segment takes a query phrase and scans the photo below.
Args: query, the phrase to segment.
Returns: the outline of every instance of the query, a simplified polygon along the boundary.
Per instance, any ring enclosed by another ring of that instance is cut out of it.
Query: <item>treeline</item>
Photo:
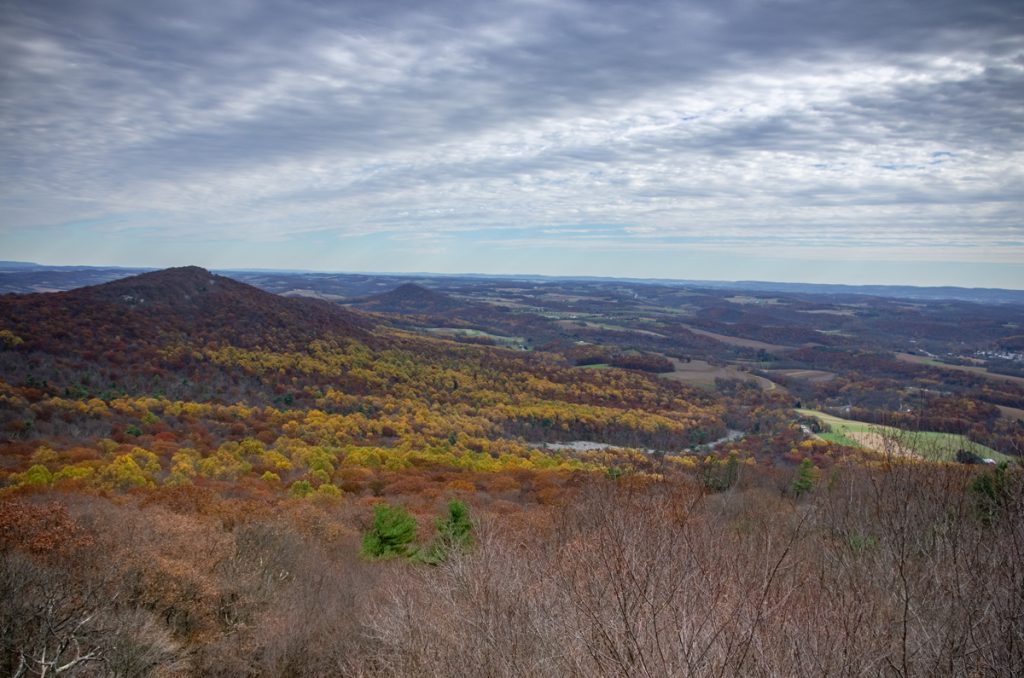
[[[585,346],[572,348],[566,352],[566,356],[573,361],[576,366],[588,366],[605,364],[615,367],[655,373],[670,373],[674,371],[674,364],[667,358],[659,354],[642,353],[637,351],[623,352],[612,350],[598,346]]]

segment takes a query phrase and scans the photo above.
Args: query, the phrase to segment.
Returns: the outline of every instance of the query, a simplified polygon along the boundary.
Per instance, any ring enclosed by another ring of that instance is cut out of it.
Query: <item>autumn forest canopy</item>
[[[1024,366],[1021,305],[1006,303],[751,291],[585,280],[446,279],[253,273],[225,276],[186,266],[64,291],[0,295],[0,666],[11,675],[467,675],[1011,675],[1024,672]]]

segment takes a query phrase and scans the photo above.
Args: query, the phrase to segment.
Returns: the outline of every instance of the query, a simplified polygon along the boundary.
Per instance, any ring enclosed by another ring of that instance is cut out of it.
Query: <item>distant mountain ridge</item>
[[[743,292],[827,295],[832,297],[849,296],[862,296],[919,300],[953,300],[992,304],[1024,304],[1024,290],[993,288],[971,288],[952,286],[927,287],[903,285],[861,285],[750,281],[716,281],[679,279],[579,276],[460,274],[400,274],[381,273],[377,274],[359,274],[407,280],[411,278],[478,279],[538,282],[561,280],[671,285],[720,290],[734,290]],[[67,290],[108,281],[153,269],[85,266],[47,266],[24,262],[0,261],[0,293],[24,293]],[[257,273],[274,273],[274,269],[234,269],[221,272],[230,277],[246,278]],[[294,277],[298,288],[305,276],[322,277],[323,273],[281,270],[276,275]],[[382,310],[388,301],[384,299],[377,310]]]
[[[712,282],[693,283],[713,288],[735,289],[740,291],[841,296],[869,296],[891,298],[930,300],[948,300],[969,301],[981,303],[1001,303],[1024,304],[1024,290],[1012,290],[997,288],[968,288],[952,286],[926,287],[899,285],[861,285],[827,284],[753,281],[722,282]]]
[[[41,265],[33,262],[8,261],[4,260],[0,262],[0,270],[10,269],[21,270],[19,269],[37,268],[41,268]]]

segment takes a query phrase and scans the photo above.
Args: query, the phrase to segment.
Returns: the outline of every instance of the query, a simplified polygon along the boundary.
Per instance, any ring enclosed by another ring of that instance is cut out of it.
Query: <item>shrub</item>
[[[36,464],[20,475],[20,483],[26,485],[50,485],[53,481],[53,475],[46,467],[40,464]]]
[[[314,492],[314,489],[310,482],[306,480],[298,480],[291,485],[289,489],[289,495],[296,498],[305,498]]]
[[[341,489],[330,483],[323,483],[317,489],[317,495],[319,496],[331,498],[337,498],[341,496]]]
[[[1009,500],[1010,492],[1007,470],[1007,464],[1003,462],[990,472],[981,473],[974,478],[970,485],[970,490],[973,496],[976,510],[983,523],[987,525],[992,523],[1001,509],[1005,507]]]
[[[151,481],[147,478],[143,470],[131,455],[120,455],[109,464],[100,470],[101,480],[108,486],[116,490],[127,490],[131,488],[149,485]]]
[[[970,450],[960,449],[955,453],[955,460],[959,463],[971,465],[982,463],[983,459],[978,455]]]

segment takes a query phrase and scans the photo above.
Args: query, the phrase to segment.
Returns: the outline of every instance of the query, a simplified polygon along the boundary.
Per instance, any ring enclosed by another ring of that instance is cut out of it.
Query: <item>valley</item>
[[[502,660],[522,675],[603,675],[615,672],[603,657],[633,632],[635,661],[689,674],[815,675],[845,666],[850,653],[917,662],[923,675],[939,664],[1013,666],[1022,659],[1012,610],[1024,581],[1020,548],[1024,389],[1017,377],[986,372],[1016,361],[1022,306],[733,289],[628,281],[252,273],[227,275],[188,267],[125,276],[67,291],[0,295],[0,584],[4,666],[15,672],[21,653],[57,652],[69,662],[93,652],[132,675],[458,674],[458,666]],[[924,643],[936,632],[957,635],[970,619],[990,634],[968,654]],[[792,633],[841,649],[798,660],[790,652]],[[831,636],[853,608],[876,619],[880,635],[857,621],[843,637]],[[957,603],[929,615],[937,578]],[[482,625],[494,629],[484,656],[467,639]],[[917,649],[891,641],[902,624]],[[735,649],[749,642],[763,648],[757,658]],[[440,620],[429,633],[405,620]],[[630,600],[624,617],[616,617],[615,599]],[[939,523],[956,526],[934,542]]]
[[[1024,8],[1022,2],[715,2],[262,0],[177,2],[6,0],[0,4],[0,158],[0,678],[1006,678],[1024,676]]]

